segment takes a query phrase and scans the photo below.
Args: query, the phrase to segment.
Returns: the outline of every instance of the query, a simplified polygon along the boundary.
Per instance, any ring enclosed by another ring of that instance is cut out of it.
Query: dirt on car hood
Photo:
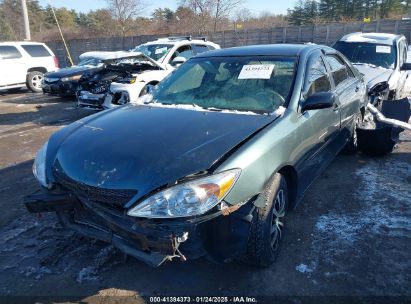
[[[277,115],[245,115],[233,113],[224,113],[209,111],[200,111],[177,108],[151,107],[143,105],[129,105],[91,117],[93,118],[75,123],[57,133],[50,139],[47,158],[48,162],[48,175],[52,174],[52,166],[58,165],[70,179],[90,186],[111,189],[133,189],[138,191],[137,199],[158,188],[173,183],[187,176],[205,171],[232,149],[259,130],[277,118]]]

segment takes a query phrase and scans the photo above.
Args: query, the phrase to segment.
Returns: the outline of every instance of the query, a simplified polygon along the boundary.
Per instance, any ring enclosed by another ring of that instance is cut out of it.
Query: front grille
[[[56,168],[52,171],[56,182],[65,188],[73,192],[77,196],[81,198],[86,198],[91,201],[99,203],[107,204],[118,207],[122,207],[128,202],[137,194],[137,190],[127,189],[110,189],[91,186],[85,184],[74,180],[69,177],[61,170]]]

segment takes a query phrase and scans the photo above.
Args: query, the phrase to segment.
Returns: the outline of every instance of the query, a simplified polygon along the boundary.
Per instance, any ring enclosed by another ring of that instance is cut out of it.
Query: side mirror
[[[411,71],[411,63],[409,62],[407,62],[403,64],[400,69],[402,71]]]
[[[330,108],[334,106],[336,101],[335,94],[331,92],[320,92],[312,95],[308,97],[308,98],[301,102],[301,112],[305,112],[311,110],[316,110],[321,109]]]
[[[176,57],[172,60],[171,65],[174,66],[178,66],[182,64],[187,61],[187,59],[181,56],[177,56],[179,57]]]

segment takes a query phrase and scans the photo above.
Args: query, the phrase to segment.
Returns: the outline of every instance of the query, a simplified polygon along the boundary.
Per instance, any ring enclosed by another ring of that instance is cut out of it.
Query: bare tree
[[[236,10],[243,2],[243,0],[214,0],[214,12],[213,16],[214,20],[213,31],[216,32],[217,30],[218,23],[222,21],[224,19],[230,16],[230,14]]]
[[[211,20],[213,13],[214,4],[216,0],[182,0],[180,5],[187,7],[193,11],[196,15],[196,26],[199,33],[203,33],[207,31],[208,30],[208,26]]]
[[[208,30],[212,30],[215,32],[217,29],[218,24],[222,22],[230,16],[243,2],[243,0],[182,0],[181,4],[189,8],[196,13],[198,18],[199,30],[201,32],[205,32]]]
[[[105,0],[108,4],[111,13],[113,17],[118,23],[121,28],[121,31],[124,38],[128,31],[131,27],[135,18],[139,16],[144,10],[144,4],[143,0]]]

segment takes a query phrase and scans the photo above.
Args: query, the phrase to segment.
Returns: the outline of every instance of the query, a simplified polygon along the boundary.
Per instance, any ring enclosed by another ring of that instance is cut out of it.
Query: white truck
[[[57,70],[58,68],[58,62],[56,57],[49,47],[43,43],[23,41],[25,42],[0,42],[0,90],[6,90],[19,89],[25,87],[34,92],[42,92],[42,82],[45,73]]]

